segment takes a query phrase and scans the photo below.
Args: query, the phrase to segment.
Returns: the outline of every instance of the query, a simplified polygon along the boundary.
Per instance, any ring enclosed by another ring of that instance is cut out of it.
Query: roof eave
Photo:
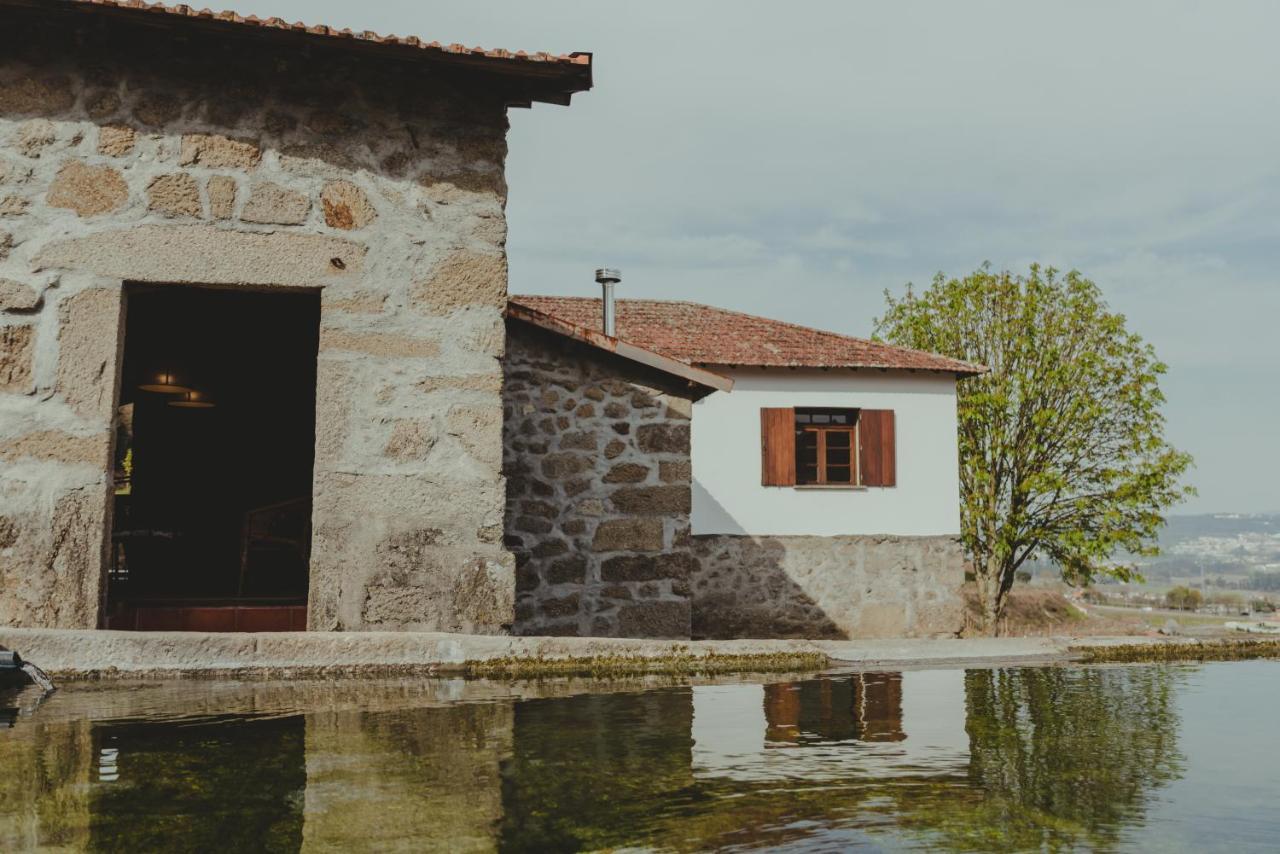
[[[753,368],[765,370],[769,369],[808,370],[863,370],[888,372],[953,374],[958,380],[989,373],[990,369],[983,366],[974,365],[954,366],[934,366],[936,367],[845,363],[841,364],[797,363],[776,364],[754,363],[739,363],[698,362],[694,364],[710,369],[732,369]]]
[[[506,316],[532,325],[637,363],[683,379],[689,382],[712,390],[731,391],[735,382],[730,378],[706,369],[694,366],[591,329],[573,324],[513,302],[508,302]]]
[[[932,352],[902,347],[870,339],[863,339],[801,325],[685,300],[618,299],[619,313],[623,324],[629,306],[685,306],[731,319],[739,317],[789,330],[799,330],[811,337],[815,336],[885,353],[889,362],[856,361],[859,356],[850,356],[848,361],[829,361],[837,357],[816,355],[805,361],[755,361],[762,358],[782,358],[775,355],[734,354],[740,358],[712,361],[696,358],[700,355],[717,355],[706,352],[682,351],[675,347],[662,349],[679,354],[691,364],[732,369],[753,367],[762,369],[867,370],[938,373],[954,375],[957,379],[987,373],[987,368]],[[548,311],[557,312],[556,302],[573,304],[576,308],[565,315],[580,318],[579,304],[593,304],[599,313],[600,298],[580,296],[569,297],[531,294],[511,296],[518,303],[521,299],[551,301]],[[773,354],[797,348],[783,343],[777,347],[767,341],[754,348],[758,353]]]
[[[154,4],[123,5],[114,0],[0,0],[0,6],[33,9],[45,13],[92,16],[138,27],[200,33],[289,47],[357,53],[392,62],[398,61],[450,69],[459,74],[470,74],[505,90],[507,106],[527,106],[534,102],[567,105],[573,94],[593,88],[592,53],[579,52],[560,57],[541,54],[530,55],[504,50],[485,50],[457,45],[441,45],[410,37],[381,36],[367,32],[358,33],[321,26],[302,27],[277,19],[231,18],[229,13],[196,12],[185,6]]]

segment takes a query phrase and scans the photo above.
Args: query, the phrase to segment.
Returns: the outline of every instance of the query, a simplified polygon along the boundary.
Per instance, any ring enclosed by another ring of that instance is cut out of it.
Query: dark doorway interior
[[[298,714],[287,716],[253,715],[222,715],[165,720],[112,721],[92,724],[93,764],[81,807],[89,817],[88,851],[299,851],[303,849],[304,793],[306,789],[306,716]]]
[[[176,286],[132,287],[128,292],[123,371],[117,427],[114,518],[107,609],[109,628],[235,630],[301,629],[305,627],[315,427],[315,395],[320,301],[318,292],[248,292]]]

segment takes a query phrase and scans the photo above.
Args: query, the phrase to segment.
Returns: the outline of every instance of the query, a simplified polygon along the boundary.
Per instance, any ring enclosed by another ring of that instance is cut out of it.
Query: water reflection
[[[1154,667],[1016,670],[1012,671],[979,670],[966,673],[966,703],[973,783],[988,793],[984,814],[1001,827],[1000,838],[1027,847],[1076,839],[1094,847],[1111,847],[1124,827],[1141,822],[1154,794],[1183,771],[1182,757],[1177,748],[1179,720],[1173,701],[1177,671]],[[962,827],[962,839],[982,844],[991,840],[984,828]]]
[[[607,685],[565,682],[517,685],[420,680],[373,683],[195,683],[134,686],[71,686],[0,735],[0,850],[95,850],[572,850],[635,846],[685,850],[762,846],[838,848],[867,841],[879,847],[1025,848],[1115,845],[1143,819],[1163,786],[1183,773],[1176,698],[1188,671],[1165,667],[862,672],[788,681],[699,684],[646,681]]]
[[[297,851],[303,839],[302,798],[307,785],[304,716],[250,720],[235,718],[190,723],[125,721],[94,726],[90,737],[90,785],[87,803],[89,831],[87,849],[103,851],[248,850]]]
[[[741,781],[795,778],[801,780],[838,779],[885,773],[901,775],[964,775],[968,767],[969,743],[965,727],[965,693],[964,670],[894,673],[865,673],[847,677],[764,685],[701,686],[693,688],[694,773],[703,779],[722,778]]]

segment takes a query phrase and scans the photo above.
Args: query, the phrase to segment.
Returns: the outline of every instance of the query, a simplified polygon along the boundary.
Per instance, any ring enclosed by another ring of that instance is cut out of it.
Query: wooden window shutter
[[[894,411],[862,409],[859,416],[860,458],[862,486],[888,487],[896,486],[896,451]]]
[[[762,484],[766,486],[794,486],[796,482],[795,409],[789,408],[761,408]]]

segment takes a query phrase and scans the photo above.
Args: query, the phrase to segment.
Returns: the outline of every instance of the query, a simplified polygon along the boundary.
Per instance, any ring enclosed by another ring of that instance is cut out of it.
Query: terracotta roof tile
[[[619,338],[607,336],[593,328],[568,322],[563,319],[521,305],[509,300],[506,312],[507,318],[520,321],[664,372],[710,389],[731,390],[734,384],[732,379],[672,357],[644,348]]]
[[[57,0],[64,5],[124,10],[181,18],[232,23],[248,27],[291,31],[318,36],[416,48],[428,53],[488,59],[503,63],[575,66],[589,72],[592,61],[591,53],[556,54],[470,47],[459,44],[443,44],[437,41],[428,42],[413,36],[382,35],[368,30],[357,32],[347,29],[337,29],[322,25],[310,25],[300,22],[291,23],[278,17],[260,18],[256,16],[243,16],[231,11],[213,11],[209,9],[199,9],[183,4],[167,5],[160,3],[148,3],[143,0]],[[584,88],[590,88],[588,72]]]
[[[617,338],[690,364],[726,366],[805,367],[846,367],[941,371],[964,375],[983,373],[984,368],[928,352],[913,350],[691,302],[650,300],[619,300],[617,304]],[[511,302],[579,326],[599,328],[602,302],[596,298],[533,296],[511,296]]]

